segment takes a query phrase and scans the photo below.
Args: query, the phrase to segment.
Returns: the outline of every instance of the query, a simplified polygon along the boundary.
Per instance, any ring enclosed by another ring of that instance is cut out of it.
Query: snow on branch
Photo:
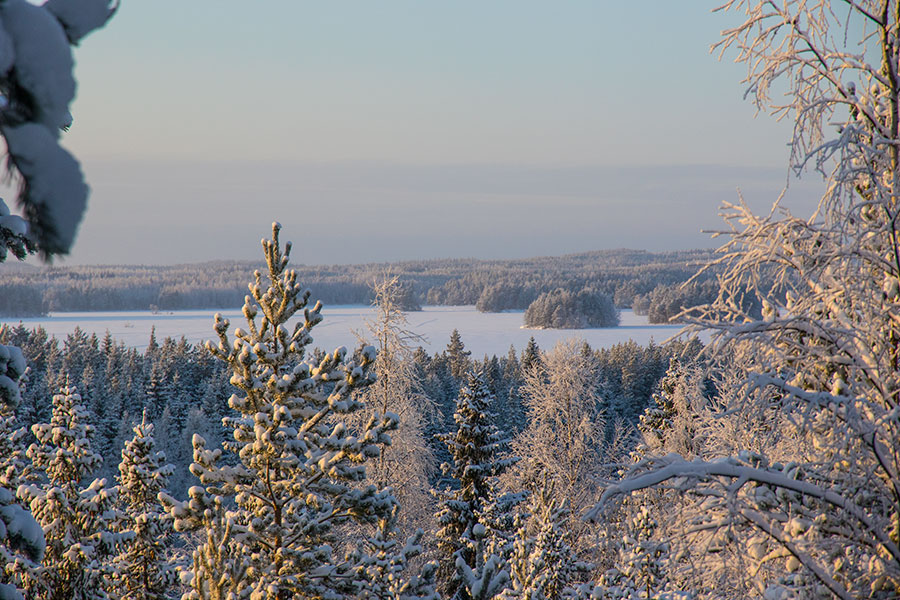
[[[840,494],[807,481],[794,479],[782,472],[740,464],[737,459],[729,457],[712,461],[695,460],[688,462],[673,453],[660,460],[663,465],[644,474],[628,478],[607,488],[596,505],[586,513],[585,518],[589,520],[597,520],[602,510],[616,497],[656,486],[666,481],[681,477],[704,479],[723,477],[734,479],[742,483],[738,486],[734,486],[731,491],[736,492],[739,487],[748,482],[764,484],[792,491],[819,499],[846,512],[862,524],[876,539],[879,545],[895,559],[900,561],[900,547],[883,532],[862,509]]]

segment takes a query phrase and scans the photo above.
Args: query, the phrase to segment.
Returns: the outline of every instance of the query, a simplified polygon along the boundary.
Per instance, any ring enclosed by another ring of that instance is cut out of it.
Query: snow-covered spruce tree
[[[638,429],[641,434],[642,440],[635,452],[636,457],[650,455],[662,456],[671,453],[676,453],[687,459],[692,459],[696,454],[696,449],[701,443],[698,422],[707,412],[704,394],[704,374],[697,365],[683,364],[677,357],[672,357],[667,372],[659,384],[659,389],[652,395],[652,402],[639,417]]]
[[[527,374],[529,372],[536,366],[540,364],[542,360],[541,355],[541,351],[532,335],[523,350],[520,365],[521,370],[523,374]]]
[[[163,495],[175,520],[176,530],[205,528],[208,540],[195,554],[191,598],[222,598],[224,584],[235,597],[280,599],[296,597],[335,598],[354,593],[353,562],[336,557],[337,526],[348,521],[373,525],[391,514],[396,503],[390,491],[364,484],[366,462],[379,455],[380,447],[391,442],[387,432],[396,427],[396,417],[375,415],[354,435],[341,419],[363,407],[352,392],[372,382],[375,350],[369,346],[360,352],[361,363],[346,360],[346,349],[340,348],[313,365],[305,354],[312,341],[310,330],[321,321],[321,302],[309,309],[309,295],[296,280],[296,273],[288,268],[290,242],[282,249],[279,240],[280,224],[274,223],[272,240],[262,240],[268,277],[257,271],[243,308],[248,330],[238,328],[229,339],[229,322],[217,314],[215,327],[220,342],[206,347],[232,369],[231,383],[239,390],[228,401],[235,414],[224,421],[234,435],[223,447],[231,455],[228,465],[220,464],[221,450],[207,450],[201,436],[194,436],[194,462],[191,469],[203,485],[189,489],[190,501],[182,503]],[[299,314],[303,317],[292,327],[288,321]]]
[[[352,559],[356,565],[353,576],[357,590],[356,596],[362,600],[439,600],[435,582],[437,564],[433,562],[425,564],[419,575],[407,576],[406,572],[410,565],[410,561],[422,554],[423,550],[421,543],[424,533],[421,528],[403,544],[397,540],[394,531],[400,506],[396,505],[392,515],[380,520],[376,534],[366,539]]]
[[[90,438],[93,428],[86,423],[87,413],[75,389],[66,387],[54,396],[51,422],[33,425],[32,431],[37,441],[28,448],[27,455],[31,462],[29,477],[34,483],[19,486],[18,497],[27,502],[34,516],[43,529],[46,540],[46,550],[38,581],[26,582],[28,597],[49,600],[95,600],[107,597],[105,584],[110,574],[109,559],[120,542],[129,538],[129,533],[115,533],[114,524],[121,517],[115,507],[117,488],[107,486],[106,479],[95,479],[85,487],[86,480],[102,463],[101,457],[92,450]]]
[[[466,350],[458,330],[454,329],[451,333],[450,340],[445,353],[449,360],[451,374],[458,382],[462,382],[465,378],[466,374],[469,370],[471,362],[470,358],[471,352]]]
[[[578,560],[575,552],[571,545],[571,536],[564,522],[571,518],[567,500],[559,501],[551,483],[546,483],[531,496],[530,519],[520,516],[512,555],[509,560],[511,579],[511,586],[503,593],[503,598],[529,600],[559,600],[578,597],[578,590],[589,578],[591,565]]]
[[[38,570],[38,564],[43,557],[45,544],[43,532],[30,512],[17,501],[14,494],[19,485],[27,463],[24,446],[25,429],[17,426],[14,411],[20,399],[19,383],[25,373],[25,362],[21,352],[17,347],[0,345],[0,600],[22,600],[21,588],[23,580],[33,579]]]
[[[693,317],[697,325],[717,330],[711,355],[735,357],[741,384],[723,392],[722,411],[704,434],[717,441],[717,452],[701,452],[701,460],[686,462],[672,457],[644,467],[605,493],[605,503],[618,494],[667,483],[698,492],[686,515],[695,529],[715,528],[735,540],[736,554],[753,560],[746,569],[755,592],[773,598],[794,595],[832,595],[842,598],[900,596],[900,264],[898,241],[900,192],[900,2],[893,0],[830,2],[735,0],[723,8],[746,12],[743,22],[725,32],[719,47],[739,51],[738,59],[748,64],[748,87],[760,106],[779,116],[793,116],[792,167],[812,166],[825,175],[826,190],[815,215],[803,220],[775,207],[768,216],[754,216],[744,205],[726,207],[730,239],[722,249],[719,299]],[[739,419],[763,432],[767,447],[751,453],[716,432]],[[746,295],[757,295],[763,307],[761,318],[742,310]],[[768,97],[772,86],[779,87],[778,101]],[[761,284],[762,274],[775,286]]]
[[[28,252],[39,251],[46,258],[69,251],[87,202],[88,191],[78,161],[58,143],[60,132],[73,124],[69,106],[76,94],[71,47],[96,28],[103,26],[116,10],[118,2],[114,0],[49,0],[39,6],[23,0],[3,0],[0,4],[0,111],[0,131],[7,144],[9,163],[22,178],[18,202],[24,213],[24,219],[11,214],[0,199],[0,262],[10,251],[21,260]]]
[[[399,420],[398,429],[391,434],[391,446],[382,449],[381,454],[367,465],[367,478],[378,487],[391,486],[398,502],[403,508],[395,524],[398,534],[405,536],[412,535],[419,526],[429,530],[434,518],[433,497],[430,493],[429,477],[434,469],[433,453],[425,439],[425,429],[429,420],[437,410],[432,400],[426,396],[417,379],[413,360],[414,344],[422,342],[423,338],[410,331],[401,303],[404,292],[398,276],[386,276],[373,285],[376,314],[374,320],[368,322],[368,335],[360,337],[373,340],[377,351],[374,367],[376,381],[362,390],[360,397],[365,407],[356,418],[364,424],[375,414],[395,414]]]
[[[603,573],[593,591],[594,595],[612,600],[689,600],[694,597],[691,593],[674,589],[669,576],[672,565],[669,544],[665,541],[659,541],[657,533],[658,524],[646,506],[632,507],[618,561],[618,566]]]
[[[441,557],[439,575],[442,596],[446,598],[458,597],[464,600],[472,599],[473,585],[482,593],[494,588],[488,583],[498,577],[498,571],[504,571],[503,558],[491,552],[495,550],[502,554],[506,551],[495,539],[504,527],[496,521],[503,515],[511,517],[512,510],[522,496],[514,494],[500,496],[496,479],[517,461],[514,457],[504,456],[508,443],[493,423],[493,416],[489,409],[493,398],[479,373],[468,373],[468,383],[460,391],[454,416],[457,426],[456,432],[438,436],[448,447],[453,465],[443,465],[445,472],[458,482],[458,488],[440,492],[443,497],[438,515],[438,546]]]
[[[156,450],[154,428],[145,412],[142,422],[133,429],[134,437],[126,443],[121,453],[122,460],[119,465],[119,499],[121,503],[122,518],[117,525],[118,532],[128,532],[132,538],[113,560],[112,587],[118,600],[163,600],[176,597],[177,577],[169,556],[172,539],[172,525],[157,496],[166,492],[166,483],[175,468],[165,463],[165,453]]]

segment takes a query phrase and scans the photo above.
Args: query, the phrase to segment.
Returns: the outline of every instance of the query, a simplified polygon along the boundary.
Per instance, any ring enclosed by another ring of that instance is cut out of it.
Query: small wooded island
[[[561,288],[541,294],[527,309],[524,315],[525,327],[540,328],[575,329],[619,326],[620,317],[611,296],[588,289],[584,289],[576,293]]]

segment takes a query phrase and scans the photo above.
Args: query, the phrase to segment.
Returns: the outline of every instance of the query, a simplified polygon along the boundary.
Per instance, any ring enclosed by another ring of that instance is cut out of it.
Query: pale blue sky
[[[296,260],[309,263],[410,259],[443,256],[512,257],[626,246],[658,250],[711,245],[699,229],[717,226],[716,207],[742,187],[761,208],[769,204],[785,182],[789,126],[761,115],[742,97],[744,66],[718,60],[707,51],[723,28],[736,23],[737,15],[710,14],[711,5],[692,1],[610,2],[598,0],[345,1],[124,0],[117,16],[76,49],[79,94],[72,111],[76,121],[63,142],[81,158],[94,194],[70,262],[189,262],[219,258],[256,258],[258,241],[276,218],[301,251]],[[797,207],[809,207],[810,186],[793,186]]]

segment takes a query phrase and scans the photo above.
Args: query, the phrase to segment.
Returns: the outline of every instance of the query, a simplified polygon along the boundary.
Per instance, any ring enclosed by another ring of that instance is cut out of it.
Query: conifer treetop
[[[350,357],[343,346],[317,360],[307,349],[312,342],[311,329],[322,320],[320,302],[309,308],[310,292],[298,284],[296,272],[288,267],[291,244],[279,242],[280,224],[273,223],[272,239],[262,241],[267,273],[256,271],[243,307],[246,329],[238,328],[230,339],[228,321],[216,314],[215,328],[220,343],[206,343],[210,353],[227,364],[236,393],[227,401],[233,412],[222,423],[233,432],[223,449],[211,449],[200,435],[193,436],[194,460],[190,470],[202,483],[190,489],[188,503],[163,496],[178,530],[205,528],[208,539],[195,552],[191,597],[206,598],[225,593],[221,583],[226,573],[248,573],[246,578],[232,583],[238,595],[250,594],[256,597],[331,596],[353,584],[348,574],[355,566],[333,555],[338,540],[335,527],[347,521],[375,525],[393,512],[396,502],[390,490],[365,484],[367,460],[378,456],[397,426],[397,416],[373,414],[365,423],[351,428],[342,418],[364,406],[352,393],[374,381],[375,349],[368,345]],[[219,464],[224,452],[232,455],[229,464]],[[302,314],[294,325],[288,321]]]

